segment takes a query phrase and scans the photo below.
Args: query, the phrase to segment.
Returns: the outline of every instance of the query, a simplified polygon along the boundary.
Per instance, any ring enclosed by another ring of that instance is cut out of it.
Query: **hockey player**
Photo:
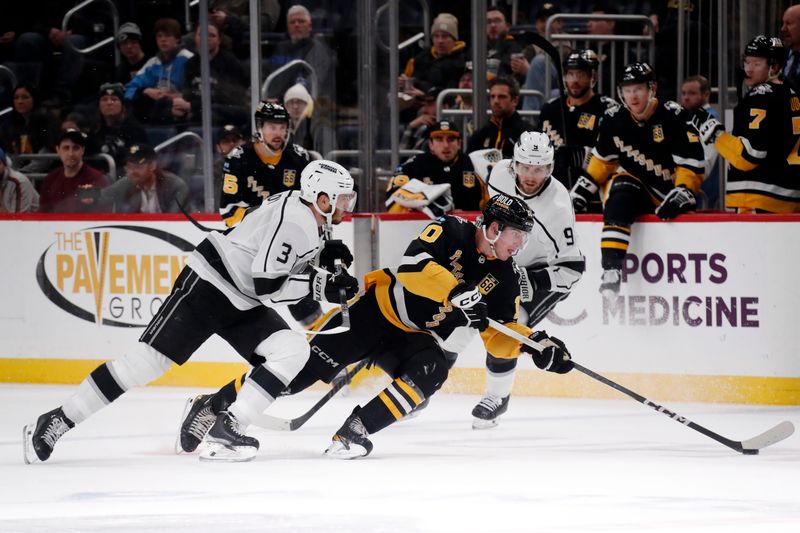
[[[685,123],[680,105],[672,101],[660,102],[655,95],[656,89],[654,71],[648,63],[632,63],[625,67],[618,86],[618,94],[626,110],[608,109],[601,125],[599,137],[587,167],[586,174],[579,179],[570,191],[576,212],[581,212],[598,193],[600,187],[608,184],[603,213],[604,224],[601,236],[602,277],[600,291],[606,298],[613,298],[620,290],[622,265],[630,242],[632,226],[637,215],[655,212],[661,219],[670,219],[694,209],[696,204],[695,195],[703,179],[704,159],[703,147],[695,131]]]
[[[220,200],[220,214],[228,227],[234,226],[240,221],[248,208],[259,205],[273,194],[299,188],[299,177],[309,160],[307,152],[295,144],[287,145],[289,137],[289,114],[283,106],[277,103],[261,102],[254,112],[256,132],[256,140],[237,147],[228,154],[223,165],[223,182]]]
[[[791,87],[780,80],[779,76],[787,55],[780,38],[758,35],[746,45],[743,56],[746,90],[745,96],[734,111],[734,125],[731,133],[726,133],[721,123],[709,115],[702,118],[696,116],[693,121],[705,143],[714,145],[720,154],[730,165],[727,179],[726,206],[736,208],[739,213],[800,213],[800,99]]]
[[[563,342],[516,323],[519,297],[519,273],[511,258],[523,247],[534,224],[533,214],[521,199],[498,194],[489,200],[479,221],[474,224],[456,216],[445,216],[429,224],[407,248],[399,266],[369,272],[365,278],[365,290],[350,304],[351,330],[331,335],[315,335],[310,342],[313,355],[284,393],[293,395],[319,380],[329,382],[346,365],[369,358],[390,375],[395,381],[362,407],[357,407],[335,434],[326,454],[331,457],[349,459],[367,456],[374,447],[368,436],[398,421],[442,387],[455,356],[480,332],[488,351],[498,357],[517,357],[523,352],[530,354],[539,368],[558,373],[568,372],[574,366]],[[535,352],[517,341],[488,327],[488,316],[547,346],[543,353]],[[242,437],[231,446],[241,450],[242,461],[250,457],[259,442],[249,437]],[[341,314],[335,309],[323,318],[319,326],[323,331],[341,325]],[[236,392],[233,387],[226,386],[206,402],[214,415],[216,406],[227,401],[218,397]],[[235,412],[235,416],[241,424],[253,420],[259,411],[251,410],[246,413]],[[230,417],[230,411],[219,417],[205,439],[212,443],[214,430]],[[190,415],[182,423],[182,433],[188,433],[199,417]]]
[[[394,176],[388,186],[386,204],[389,212],[407,212],[413,209],[418,209],[435,218],[453,209],[468,211],[480,211],[482,204],[488,199],[484,182],[476,173],[469,157],[465,157],[461,150],[461,135],[451,122],[443,120],[434,124],[429,133],[428,145],[429,151],[412,157],[397,168]],[[434,195],[441,191],[441,196]]]
[[[294,377],[309,359],[309,347],[304,335],[291,330],[272,306],[297,301],[311,292],[316,299],[339,303],[339,289],[352,296],[357,292],[358,281],[345,272],[335,274],[311,265],[319,250],[319,263],[332,269],[335,261],[352,262],[352,255],[342,244],[320,247],[320,229],[327,224],[338,224],[355,203],[352,176],[338,164],[327,161],[316,161],[304,169],[301,179],[301,189],[272,196],[234,228],[224,233],[212,232],[193,252],[176,280],[171,293],[145,330],[135,348],[121,358],[100,365],[79,386],[77,392],[57,408],[40,416],[37,422],[24,427],[24,460],[29,463],[48,460],[57,440],[73,427],[119,397],[133,386],[149,383],[167,371],[173,363],[181,365],[214,333],[231,344],[241,356],[253,362],[262,362],[242,389],[241,403],[252,402],[255,409],[263,410]],[[227,426],[228,431],[236,431],[236,426]]]
[[[575,217],[569,192],[553,175],[554,150],[547,135],[539,132],[524,132],[514,147],[514,158],[501,161],[492,169],[488,182],[489,195],[503,194],[520,198],[533,210],[535,223],[528,243],[514,259],[521,268],[521,303],[520,322],[532,328],[544,319],[557,303],[567,297],[585,270],[585,260],[578,246],[574,227]],[[487,352],[486,365],[487,369],[486,394],[472,411],[474,429],[486,429],[497,425],[499,416],[507,412],[517,359],[498,358]]]
[[[542,107],[540,118],[541,131],[548,135],[555,148],[555,155],[553,175],[567,187],[571,188],[580,176],[590,153],[596,143],[604,113],[609,109],[618,108],[617,102],[612,99],[593,92],[597,83],[599,61],[596,53],[589,49],[575,51],[569,54],[563,63],[564,85],[567,92],[565,110],[567,146],[565,139],[565,128],[562,122],[562,113],[561,109],[564,104],[561,98],[552,99]],[[603,206],[597,201],[596,212],[601,212]]]

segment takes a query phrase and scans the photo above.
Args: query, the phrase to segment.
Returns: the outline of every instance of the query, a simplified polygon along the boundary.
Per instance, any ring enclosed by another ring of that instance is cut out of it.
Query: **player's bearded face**
[[[649,100],[649,86],[645,83],[639,83],[641,84],[627,85],[622,87],[622,92],[625,103],[632,113],[637,114],[641,114],[645,109]]]
[[[769,77],[769,71],[770,67],[766,58],[746,56],[743,61],[743,68],[745,72],[745,84],[750,87],[766,82]]]
[[[262,126],[261,130],[263,142],[273,150],[278,151],[283,148],[288,132],[287,124],[280,122],[265,122]]]
[[[576,69],[569,69],[565,75],[565,82],[570,98],[579,99],[586,95],[591,87],[592,79],[591,74],[585,71]]]
[[[519,188],[524,194],[529,195],[535,194],[542,186],[544,182],[550,174],[551,169],[550,165],[532,165],[516,162],[514,166]]]

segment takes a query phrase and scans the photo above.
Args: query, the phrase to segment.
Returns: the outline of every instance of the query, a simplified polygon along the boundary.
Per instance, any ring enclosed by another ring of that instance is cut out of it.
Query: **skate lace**
[[[57,440],[67,432],[70,428],[60,417],[53,417],[45,430],[42,438],[47,445],[51,448],[53,448]]]
[[[208,405],[200,410],[191,422],[188,432],[199,439],[202,439],[211,426],[215,423],[216,417]]]
[[[488,411],[493,411],[500,407],[502,403],[502,398],[495,396],[486,396],[480,400],[479,405],[485,407]]]
[[[242,425],[231,413],[227,418],[228,425],[232,432],[238,436],[242,437],[246,436],[242,429]]]

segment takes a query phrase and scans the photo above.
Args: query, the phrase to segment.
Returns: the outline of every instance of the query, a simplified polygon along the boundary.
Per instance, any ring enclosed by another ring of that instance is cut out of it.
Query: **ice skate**
[[[220,414],[206,435],[204,441],[205,445],[200,454],[200,461],[238,462],[253,461],[259,448],[259,440],[244,434],[244,429],[241,423],[230,413],[226,411]]]
[[[213,395],[199,395],[188,400],[181,418],[181,423],[175,446],[175,450],[177,454],[194,452],[217,419],[217,415],[213,413],[211,406]]]
[[[57,441],[70,429],[74,427],[74,423],[65,416],[60,407],[40,416],[35,424],[27,424],[23,429],[24,460],[26,464],[46,461],[50,456]]]
[[[612,299],[616,297],[620,291],[621,281],[621,274],[619,269],[605,269],[602,275],[599,291],[605,299]]]
[[[473,429],[488,429],[497,426],[499,421],[499,417],[507,411],[509,402],[510,396],[500,397],[491,395],[487,395],[474,407],[472,414],[474,418],[472,425]]]
[[[373,444],[368,438],[368,434],[358,414],[360,407],[356,407],[353,412],[333,437],[331,445],[324,451],[327,457],[339,459],[354,459],[367,456],[373,450]]]

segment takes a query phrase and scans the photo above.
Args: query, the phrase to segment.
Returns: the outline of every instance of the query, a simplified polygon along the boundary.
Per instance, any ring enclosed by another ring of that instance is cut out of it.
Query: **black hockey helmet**
[[[636,62],[627,65],[624,69],[619,81],[618,87],[628,85],[644,83],[650,84],[655,82],[655,74],[654,70],[650,64],[646,62]]]
[[[743,57],[762,57],[768,59],[768,64],[782,66],[786,60],[786,50],[780,38],[774,37],[769,37],[762,35],[758,35],[749,41],[744,49]]]
[[[483,210],[480,224],[484,226],[488,226],[494,221],[498,221],[500,225],[500,230],[507,226],[519,229],[527,233],[533,229],[534,225],[534,213],[525,202],[518,198],[503,194],[499,194],[490,198]]]
[[[267,102],[261,101],[256,108],[254,115],[256,128],[259,130],[264,122],[276,122],[288,124],[290,119],[287,111],[284,106],[278,103]]]
[[[576,50],[569,54],[563,63],[563,69],[565,72],[570,69],[577,69],[591,72],[597,70],[599,66],[599,59],[596,53],[590,49],[579,49],[581,50]]]

